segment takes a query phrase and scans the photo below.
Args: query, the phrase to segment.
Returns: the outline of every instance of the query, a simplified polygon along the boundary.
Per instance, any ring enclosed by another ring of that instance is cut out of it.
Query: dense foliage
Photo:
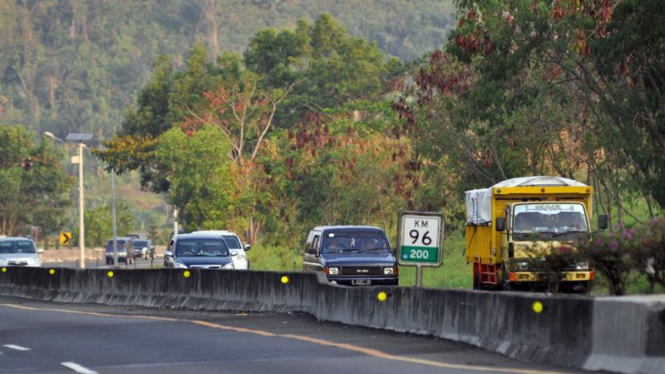
[[[55,148],[51,142],[45,141],[40,144],[34,144],[35,134],[20,126],[0,126],[0,187],[0,235],[20,235],[41,234],[31,232],[30,226],[42,227],[43,232],[49,233],[61,227],[63,222],[63,212],[69,205],[68,191],[72,184],[72,179],[66,175],[60,163],[63,156],[61,151]]]
[[[343,21],[352,35],[374,41],[387,54],[408,60],[417,58],[438,45],[451,26],[451,2],[434,0],[360,0],[344,1],[292,0],[284,1],[262,0],[149,0],[145,1],[17,0],[2,0],[0,4],[0,123],[10,124],[23,123],[31,130],[48,131],[62,137],[71,132],[92,132],[102,139],[110,137],[120,129],[124,108],[133,102],[135,93],[148,82],[154,65],[161,54],[169,54],[173,65],[181,69],[187,62],[186,54],[197,40],[204,44],[211,62],[224,51],[241,52],[258,30],[270,27],[295,27],[297,19],[313,19],[323,12],[329,12]]]

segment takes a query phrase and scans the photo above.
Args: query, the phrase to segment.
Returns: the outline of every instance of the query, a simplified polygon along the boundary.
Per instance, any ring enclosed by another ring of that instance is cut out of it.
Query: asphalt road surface
[[[0,373],[161,373],[189,374],[194,373],[288,373],[301,374],[380,373],[508,373],[529,374],[582,373],[575,370],[546,365],[526,364],[463,344],[427,337],[320,322],[305,314],[254,314],[166,310],[34,302],[16,298],[0,297]]]

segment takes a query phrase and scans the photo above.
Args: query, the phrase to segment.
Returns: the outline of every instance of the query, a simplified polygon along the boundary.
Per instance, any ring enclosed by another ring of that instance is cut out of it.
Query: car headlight
[[[0,258],[0,266],[3,266],[7,264],[9,262],[6,259]]]
[[[28,260],[28,264],[31,265],[39,265],[41,264],[39,259],[37,258],[32,258]]]
[[[330,267],[329,270],[329,274],[331,275],[335,275],[339,274],[339,268],[337,267]]]
[[[578,262],[577,264],[576,262],[575,269],[578,270],[582,271],[586,270],[589,270],[589,263],[587,262]]]
[[[229,263],[228,263],[222,266],[222,269],[234,269],[234,266],[232,262],[231,262]]]
[[[247,256],[245,255],[239,255],[235,257],[238,261],[247,261]]]
[[[384,275],[393,275],[394,273],[394,268],[392,267],[385,267],[383,270]]]
[[[179,262],[175,262],[174,264],[175,268],[183,269],[187,269],[188,267],[188,266],[184,264]]]

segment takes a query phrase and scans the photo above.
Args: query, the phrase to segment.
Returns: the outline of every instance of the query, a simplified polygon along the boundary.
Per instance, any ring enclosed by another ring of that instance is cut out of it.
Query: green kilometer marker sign
[[[403,246],[402,249],[402,256],[401,258],[405,261],[420,262],[439,263],[438,248],[427,247],[409,246]]]
[[[399,219],[400,226],[398,232],[399,261],[401,265],[426,266],[440,266],[442,262],[443,246],[443,217],[440,213],[418,212],[401,212]]]
[[[424,267],[438,267],[442,265],[444,230],[444,218],[441,213],[429,212],[420,212],[404,211],[399,213],[399,221],[397,243],[399,256],[398,261],[401,266],[416,266],[416,287],[422,287],[422,273]]]

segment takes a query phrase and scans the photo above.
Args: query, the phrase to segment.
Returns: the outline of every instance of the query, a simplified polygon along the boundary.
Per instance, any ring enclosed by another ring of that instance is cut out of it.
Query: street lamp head
[[[57,137],[52,133],[47,131],[43,132],[43,134],[49,138],[59,142],[63,142],[63,140]]]

